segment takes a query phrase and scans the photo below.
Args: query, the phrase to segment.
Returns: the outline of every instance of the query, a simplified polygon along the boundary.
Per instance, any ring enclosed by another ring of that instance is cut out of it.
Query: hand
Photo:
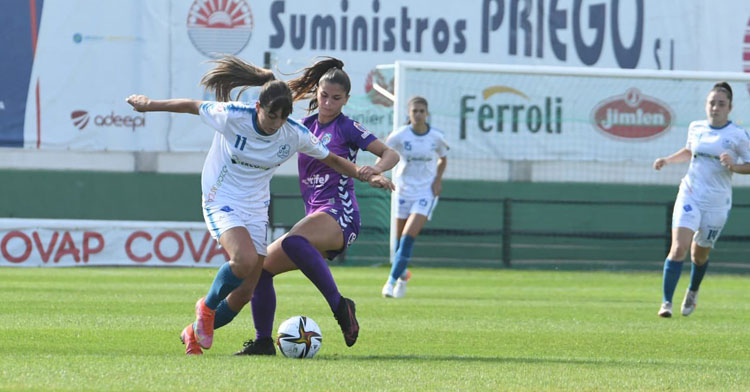
[[[392,191],[396,189],[394,185],[389,178],[379,174],[377,175],[373,175],[367,182],[374,188],[380,188],[387,189]]]
[[[381,171],[375,167],[371,166],[362,166],[357,169],[357,177],[362,181],[369,181],[369,180],[372,176],[381,174]]]
[[[658,171],[659,170],[663,167],[667,165],[667,162],[665,158],[659,158],[655,160],[653,164],[653,168]]]
[[[151,101],[147,96],[143,95],[136,95],[134,94],[126,98],[126,102],[132,106],[134,110],[139,112],[143,112],[147,111],[147,108],[151,102]]]
[[[434,183],[433,181],[432,188],[433,196],[437,197],[438,196],[441,194],[442,190],[442,182],[440,181],[435,181]]]
[[[731,155],[725,152],[720,155],[720,161],[721,165],[730,170],[731,172],[734,161]]]

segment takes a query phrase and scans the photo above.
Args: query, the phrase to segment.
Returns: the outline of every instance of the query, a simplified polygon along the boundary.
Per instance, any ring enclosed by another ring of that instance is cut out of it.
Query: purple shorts
[[[343,233],[344,245],[341,249],[327,252],[327,258],[331,260],[347,249],[356,239],[358,237],[361,224],[361,218],[358,210],[353,208],[349,208],[338,205],[336,206],[329,206],[323,209],[317,210],[325,212],[333,217],[339,224]]]

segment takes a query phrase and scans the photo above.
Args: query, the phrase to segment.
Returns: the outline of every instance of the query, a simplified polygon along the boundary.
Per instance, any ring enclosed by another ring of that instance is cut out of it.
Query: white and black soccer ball
[[[295,316],[288,319],[281,324],[278,329],[278,334],[276,342],[282,354],[287,357],[296,358],[311,358],[317,353],[321,346],[322,342],[322,336],[320,328],[315,321],[308,317],[302,316]]]

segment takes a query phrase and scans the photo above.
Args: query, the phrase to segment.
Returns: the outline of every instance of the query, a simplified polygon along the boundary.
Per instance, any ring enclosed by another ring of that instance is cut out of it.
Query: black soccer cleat
[[[342,297],[334,315],[340,326],[347,346],[351,347],[356,343],[359,330],[359,325],[355,315],[356,308],[353,300]]]
[[[274,340],[270,337],[264,337],[254,341],[251,339],[243,343],[243,348],[239,351],[233,354],[237,356],[248,355],[276,355],[276,352],[274,344]]]

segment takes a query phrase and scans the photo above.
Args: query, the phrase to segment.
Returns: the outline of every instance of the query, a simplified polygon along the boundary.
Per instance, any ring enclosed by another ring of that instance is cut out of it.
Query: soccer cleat
[[[657,316],[661,317],[668,318],[672,316],[672,303],[668,301],[664,301],[666,302],[663,302],[660,309]]]
[[[358,336],[359,326],[355,314],[356,309],[354,301],[351,300],[342,296],[339,304],[334,314],[334,315],[340,326],[347,346],[351,347],[355,344]]]
[[[243,343],[243,348],[239,351],[233,354],[237,356],[248,355],[267,355],[271,356],[276,354],[274,343],[274,340],[270,337],[264,337],[254,341],[251,339]]]
[[[180,337],[181,342],[187,347],[185,351],[186,355],[201,355],[203,354],[202,350],[200,346],[196,341],[193,328],[193,324],[191,323],[182,330]]]
[[[391,282],[386,282],[382,289],[381,293],[384,298],[392,298],[394,295],[394,286]]]
[[[208,349],[212,346],[214,327],[214,320],[215,310],[208,308],[205,304],[205,297],[198,300],[196,304],[196,321],[193,328],[195,337],[199,345],[204,349]]]
[[[393,295],[396,298],[401,298],[405,296],[406,292],[407,280],[403,280],[399,278],[394,286]]]
[[[402,280],[407,281],[411,278],[412,274],[410,270],[406,269],[405,269],[403,273],[401,274],[400,279],[404,279]]]
[[[698,291],[693,291],[689,289],[686,292],[684,299],[681,306],[681,312],[683,316],[688,316],[694,311],[697,306],[697,299]]]

